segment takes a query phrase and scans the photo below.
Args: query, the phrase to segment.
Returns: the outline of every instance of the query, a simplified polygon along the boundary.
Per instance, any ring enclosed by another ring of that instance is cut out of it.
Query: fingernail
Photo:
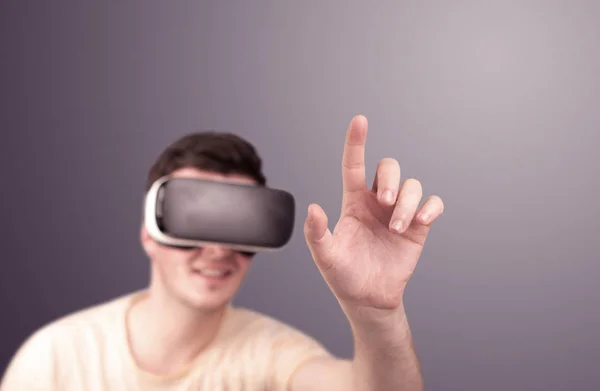
[[[383,193],[382,197],[384,201],[388,203],[392,203],[393,201],[393,195],[391,191],[392,190],[387,190]]]
[[[423,223],[427,223],[429,221],[430,217],[431,216],[427,213],[423,213],[421,216],[421,220]]]
[[[392,229],[398,232],[399,233],[401,233],[403,228],[403,224],[401,220],[397,220],[392,223]]]

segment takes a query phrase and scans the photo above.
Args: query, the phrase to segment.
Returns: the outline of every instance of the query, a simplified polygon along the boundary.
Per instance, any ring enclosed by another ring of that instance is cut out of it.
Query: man
[[[320,343],[291,326],[256,312],[233,306],[231,301],[241,284],[251,263],[252,255],[217,246],[187,250],[163,246],[152,240],[142,224],[141,243],[151,262],[151,279],[148,289],[61,318],[36,331],[16,353],[4,376],[1,391],[60,390],[230,390],[354,391],[423,390],[423,383],[403,304],[405,287],[416,266],[431,225],[444,210],[440,197],[429,197],[421,206],[422,188],[416,179],[401,181],[399,163],[392,159],[380,160],[373,185],[367,188],[364,161],[367,121],[364,116],[356,116],[349,124],[342,163],[343,187],[342,214],[332,233],[325,212],[316,204],[309,205],[304,231],[306,241],[317,267],[346,315],[353,332],[355,353],[352,360],[338,359],[327,352]],[[196,133],[178,140],[163,152],[149,172],[148,187],[161,176],[225,179],[264,186],[266,181],[261,171],[261,160],[249,143],[232,134]]]

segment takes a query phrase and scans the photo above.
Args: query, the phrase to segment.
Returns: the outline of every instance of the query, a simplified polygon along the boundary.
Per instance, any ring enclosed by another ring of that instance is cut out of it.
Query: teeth
[[[199,269],[200,273],[206,276],[213,277],[222,277],[229,273],[228,272],[227,270],[218,269],[202,268],[203,269]]]

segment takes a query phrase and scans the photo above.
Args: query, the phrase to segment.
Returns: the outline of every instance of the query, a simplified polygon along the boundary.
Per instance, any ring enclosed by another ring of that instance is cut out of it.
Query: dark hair
[[[262,161],[254,146],[249,142],[241,137],[232,133],[209,131],[188,134],[175,141],[162,152],[149,170],[146,185],[147,191],[156,180],[181,168],[194,168],[199,170],[227,175],[235,174],[248,176],[262,186],[266,186],[266,178],[262,171]]]

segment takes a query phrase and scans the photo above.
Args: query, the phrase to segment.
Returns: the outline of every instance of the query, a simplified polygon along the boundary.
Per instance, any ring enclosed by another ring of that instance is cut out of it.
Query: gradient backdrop
[[[406,297],[410,320],[429,391],[600,390],[600,325],[598,279],[600,275],[600,207],[598,202],[600,158],[600,3],[591,1],[436,1],[330,1],[326,2],[236,1],[13,1],[0,4],[0,98],[2,223],[0,368],[3,372],[14,351],[33,330],[58,317],[146,286],[149,268],[138,242],[144,180],[148,167],[166,144],[192,130],[213,129],[237,132],[254,143],[262,155],[271,185],[289,190],[298,198],[298,218],[294,239],[281,253],[259,256],[236,302],[282,319],[320,339],[335,354],[350,357],[353,344],[347,322],[311,260],[301,229],[309,202],[321,203],[334,225],[341,201],[340,163],[346,127],[353,114],[364,113],[371,122],[366,156],[371,183],[378,159],[392,156],[401,162],[404,177],[420,178],[426,195],[437,194],[444,198],[447,209],[432,233]]]

